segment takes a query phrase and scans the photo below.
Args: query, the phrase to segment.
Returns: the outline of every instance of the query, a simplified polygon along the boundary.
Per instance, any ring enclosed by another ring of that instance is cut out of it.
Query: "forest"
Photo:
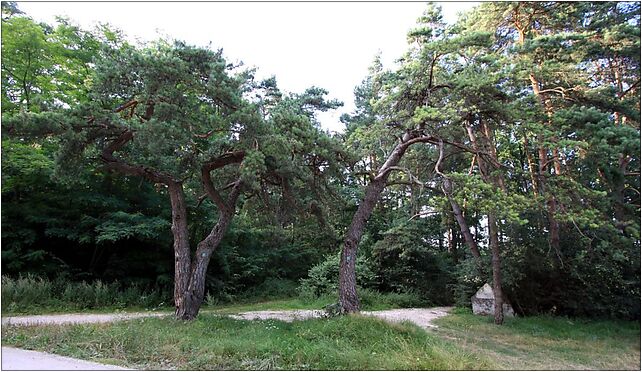
[[[502,302],[510,303],[518,316],[546,315],[606,319],[640,320],[640,2],[485,2],[460,16],[455,24],[446,23],[438,6],[429,4],[407,36],[408,46],[393,68],[385,68],[377,55],[354,91],[355,110],[341,117],[345,130],[334,134],[322,128],[317,115],[343,106],[323,86],[290,93],[279,88],[278,77],[256,79],[256,70],[229,61],[221,49],[201,47],[166,38],[143,44],[130,42],[120,30],[102,24],[89,31],[62,17],[54,24],[38,23],[19,9],[19,3],[2,2],[2,311],[20,311],[31,306],[72,309],[108,307],[171,307],[178,319],[195,320],[201,306],[287,298],[321,302],[337,314],[354,313],[372,303],[388,301],[398,307],[457,306],[470,309],[470,297],[486,283],[491,284],[496,305],[494,323],[503,324]]]

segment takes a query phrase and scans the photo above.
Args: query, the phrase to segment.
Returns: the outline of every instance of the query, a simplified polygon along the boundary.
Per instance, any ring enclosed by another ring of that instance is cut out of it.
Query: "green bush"
[[[382,240],[377,241],[372,248],[372,264],[378,280],[378,289],[385,292],[406,293],[415,293],[417,297],[421,299],[420,303],[427,305],[449,305],[453,303],[452,287],[454,282],[452,259],[444,252],[440,251],[421,238],[423,226],[418,223],[404,223],[386,231]]]
[[[316,298],[322,295],[332,293],[336,293],[338,289],[340,258],[338,254],[327,255],[324,260],[310,269],[308,273],[308,277],[301,280],[299,288],[299,295],[306,298]],[[375,275],[371,268],[371,264],[366,258],[359,256],[356,261],[356,265],[357,285],[364,288],[373,287],[376,281]]]
[[[261,284],[241,294],[240,297],[245,298],[250,298],[259,300],[263,300],[285,298],[297,296],[297,282],[293,280],[279,278],[269,277]]]
[[[455,276],[457,279],[453,287],[455,305],[460,307],[471,308],[471,298],[477,291],[481,287],[487,282],[492,285],[491,279],[479,274],[479,267],[475,258],[471,257],[464,260],[459,261],[455,268]],[[485,255],[482,259],[482,266],[486,272],[490,272],[490,260]]]

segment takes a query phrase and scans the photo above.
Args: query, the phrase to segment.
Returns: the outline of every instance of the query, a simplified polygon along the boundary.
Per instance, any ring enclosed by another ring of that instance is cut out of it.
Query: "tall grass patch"
[[[107,325],[78,325],[67,327],[37,327],[24,328],[8,327],[3,330],[3,342],[23,348],[41,350],[71,356],[97,360],[118,360],[119,364],[135,368],[158,369],[227,370],[264,370],[268,369],[307,370],[374,370],[489,369],[495,366],[486,359],[473,353],[467,352],[411,324],[391,324],[370,317],[350,316],[327,319],[315,319],[288,323],[274,320],[256,321],[245,321],[203,314],[194,322],[183,322],[170,319],[145,319]]]
[[[159,307],[171,303],[171,293],[165,291],[142,288],[136,285],[125,286],[118,282],[106,283],[98,280],[93,282],[70,282],[63,279],[49,280],[33,276],[26,276],[15,279],[3,276],[1,281],[2,311],[6,313],[37,313],[51,311],[71,311],[103,308],[110,309],[115,309],[131,307],[148,308]]]

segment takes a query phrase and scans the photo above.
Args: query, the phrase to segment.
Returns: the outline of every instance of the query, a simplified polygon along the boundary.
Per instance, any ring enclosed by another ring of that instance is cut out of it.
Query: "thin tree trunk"
[[[491,211],[487,215],[488,221],[489,243],[491,251],[491,261],[493,281],[493,291],[495,302],[494,317],[495,315],[495,324],[499,325],[503,324],[503,298],[501,276],[501,262],[499,240],[499,232],[495,213]],[[486,163],[482,157],[478,157],[477,160],[481,175],[485,182],[489,182],[496,186],[505,194],[507,189],[504,186],[503,179],[498,175],[491,175]],[[484,135],[485,143],[489,149],[494,149],[495,145],[493,141],[492,131],[486,123],[482,122],[482,126],[484,130]],[[469,119],[467,127],[468,133],[475,150],[479,149],[477,140]],[[491,150],[491,155],[497,163],[496,151]]]
[[[533,157],[529,150],[529,143],[526,135],[524,135],[523,140],[524,150],[526,155],[529,172],[532,184],[533,192],[534,196],[538,196],[538,185],[537,178],[535,174],[535,168],[534,164]]]
[[[495,320],[495,324],[500,325],[503,323],[503,295],[501,277],[501,266],[500,251],[498,235],[498,228],[496,219],[494,213],[488,213],[488,219],[489,239],[492,257],[493,285],[493,290],[495,302],[494,316]]]
[[[452,228],[450,229],[452,238],[451,254],[454,264],[457,264],[459,261],[459,249],[458,249],[460,238],[458,233],[457,232],[456,228]]]
[[[559,233],[560,229],[559,224],[555,216],[555,212],[557,208],[557,203],[554,196],[550,194],[547,200],[547,212],[549,223],[549,242],[551,246],[560,258],[559,247],[560,238]],[[542,146],[543,139],[540,134],[538,137],[539,146],[538,150],[539,156],[539,181],[541,194],[544,194],[545,189],[546,165],[548,162],[547,150]],[[540,93],[539,82],[532,72],[529,76],[534,94],[540,99],[542,105],[545,109],[550,121],[552,114],[552,108],[550,102]],[[560,151],[554,147],[553,154],[554,171],[556,175],[561,174],[561,167],[558,156]]]
[[[471,251],[472,255],[478,260],[481,261],[481,256],[478,247],[474,238],[471,233],[462,211],[460,207],[456,201],[449,195],[447,195],[448,199],[450,203],[456,220],[460,228],[460,230],[465,242]]]

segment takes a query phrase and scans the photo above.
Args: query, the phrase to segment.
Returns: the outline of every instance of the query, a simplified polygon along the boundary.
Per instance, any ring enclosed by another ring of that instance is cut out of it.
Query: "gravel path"
[[[97,323],[103,323],[127,320],[148,317],[160,317],[169,316],[173,314],[166,312],[140,312],[136,313],[96,314],[64,314],[2,317],[2,326],[13,325],[26,326],[30,325],[53,324],[61,325],[66,324]],[[432,324],[432,320],[445,316],[453,308],[449,307],[436,307],[432,308],[417,308],[376,311],[362,311],[361,315],[374,316],[389,321],[395,322],[410,321],[425,329],[437,327]],[[228,316],[236,319],[253,320],[275,319],[289,322],[298,320],[323,317],[325,312],[318,310],[292,310],[268,311],[251,311]]]
[[[147,317],[160,317],[172,315],[171,313],[151,312],[140,312],[136,313],[126,313],[104,314],[64,314],[42,315],[24,316],[2,317],[2,326],[11,325],[19,325],[23,326],[45,324],[54,324],[58,325],[67,324],[94,323],[103,323],[119,321]]]
[[[70,358],[41,352],[31,351],[8,347],[2,347],[2,370],[95,370],[127,370],[121,367],[90,362],[78,359]]]
[[[410,321],[425,329],[438,327],[432,323],[432,320],[442,317],[448,314],[452,307],[435,307],[433,308],[422,308],[398,309],[379,311],[365,311],[361,312],[362,315],[373,316],[389,321],[394,322]],[[257,311],[240,313],[236,315],[229,316],[236,319],[253,320],[275,319],[290,322],[290,321],[313,318],[319,318],[323,317],[324,313],[318,310],[286,310],[282,311]]]

